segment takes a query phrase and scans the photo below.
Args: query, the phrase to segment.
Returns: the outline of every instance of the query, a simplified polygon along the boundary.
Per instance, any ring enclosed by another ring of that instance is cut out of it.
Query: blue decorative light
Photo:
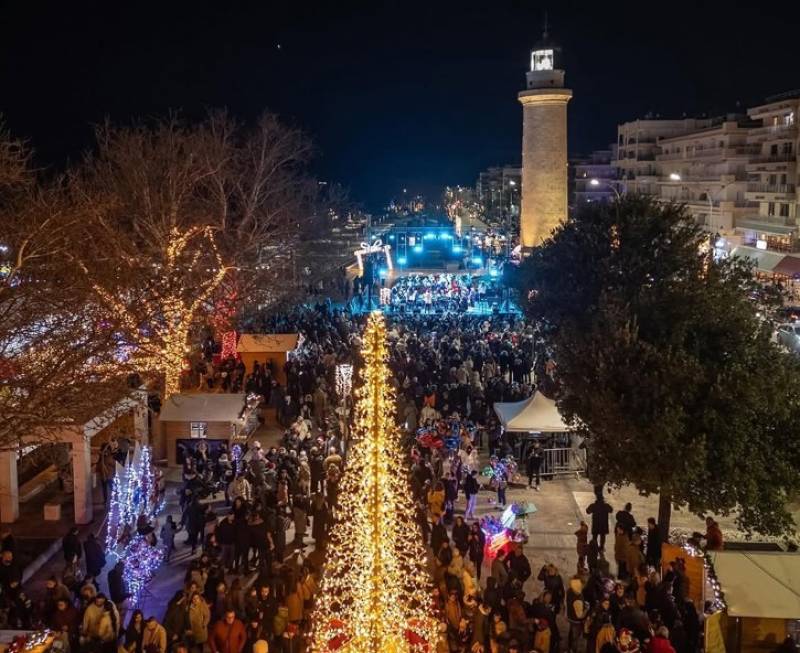
[[[388,272],[387,268],[381,267],[378,272],[380,278],[386,278]]]
[[[407,258],[405,257],[398,257],[397,261],[398,265],[400,265],[402,266],[407,264]]]
[[[434,240],[438,237],[437,236],[435,233],[429,232],[430,233],[426,233],[423,238],[426,240]]]
[[[422,253],[423,251],[423,246],[421,245],[415,245],[413,249],[414,252],[417,253]]]
[[[441,238],[444,240],[451,240],[453,239],[453,235],[449,233],[445,233],[441,235]]]
[[[490,270],[490,275],[491,277],[495,277],[499,276],[499,271],[495,268],[494,268]]]
[[[483,265],[483,261],[482,257],[478,256],[474,256],[471,260],[472,263],[480,267]]]
[[[459,254],[463,252],[463,248],[459,245],[453,245],[452,250],[453,253],[455,254]]]

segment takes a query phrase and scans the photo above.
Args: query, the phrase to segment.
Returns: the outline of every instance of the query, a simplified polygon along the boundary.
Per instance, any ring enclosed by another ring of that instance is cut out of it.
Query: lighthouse
[[[567,217],[568,173],[567,168],[567,104],[572,96],[572,91],[564,87],[565,72],[561,66],[561,49],[551,40],[546,27],[542,39],[532,50],[530,70],[526,75],[526,89],[519,93],[518,98],[523,108],[522,175],[522,191],[520,221],[521,242],[525,249],[537,246]]]

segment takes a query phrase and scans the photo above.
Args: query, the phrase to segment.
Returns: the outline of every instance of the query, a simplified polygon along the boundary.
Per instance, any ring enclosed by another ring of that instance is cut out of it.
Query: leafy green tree
[[[587,438],[590,477],[595,483],[634,484],[642,493],[659,493],[659,524],[667,535],[672,504],[696,513],[736,514],[737,523],[746,530],[770,534],[788,533],[795,528],[786,501],[800,485],[800,364],[773,343],[771,312],[778,304],[779,293],[758,284],[749,262],[736,258],[714,263],[707,237],[679,205],[660,205],[645,197],[630,196],[612,205],[592,208],[566,223],[528,258],[518,274],[528,314],[541,323],[556,363],[555,376],[558,406]]]

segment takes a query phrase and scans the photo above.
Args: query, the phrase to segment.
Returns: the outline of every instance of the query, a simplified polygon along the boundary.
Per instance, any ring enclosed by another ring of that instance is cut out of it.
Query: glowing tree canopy
[[[339,519],[332,530],[327,560],[313,621],[314,625],[312,650],[316,653],[339,651],[343,653],[407,653],[433,650],[436,639],[436,623],[432,616],[430,578],[426,566],[426,558],[408,483],[408,471],[395,422],[395,398],[388,382],[386,331],[383,315],[376,311],[370,315],[364,338],[364,365],[360,374],[362,385],[357,391],[352,440],[340,493]]]

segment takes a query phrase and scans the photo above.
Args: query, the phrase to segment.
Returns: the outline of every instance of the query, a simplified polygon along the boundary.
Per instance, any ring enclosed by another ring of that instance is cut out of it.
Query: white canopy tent
[[[506,431],[540,432],[549,433],[560,433],[567,432],[572,430],[564,420],[557,408],[554,400],[548,398],[539,392],[535,392],[530,398],[519,402],[499,402],[494,404],[494,409],[501,423]]]
[[[722,551],[711,553],[711,560],[727,605],[727,614],[732,617],[744,617],[793,620],[800,619],[800,556],[791,553],[738,551]]]

